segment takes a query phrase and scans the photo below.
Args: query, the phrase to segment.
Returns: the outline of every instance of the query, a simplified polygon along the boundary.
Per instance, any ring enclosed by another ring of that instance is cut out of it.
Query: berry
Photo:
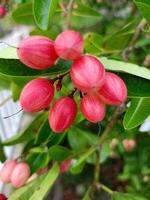
[[[32,36],[23,40],[19,46],[17,50],[17,52],[18,56],[22,63],[23,63],[29,67],[35,69],[42,70],[50,67],[54,65],[55,62],[58,57],[56,54],[54,47],[54,43],[49,38],[42,36]]]
[[[1,5],[0,6],[0,18],[2,18],[6,15],[7,11],[5,6]]]
[[[135,140],[131,139],[124,139],[123,142],[123,144],[125,151],[130,152],[131,152],[136,145],[136,144]]]
[[[76,116],[77,112],[77,106],[75,102],[71,97],[63,96],[55,102],[50,111],[49,118],[49,120],[50,126],[55,133],[60,133],[64,131],[70,127],[74,120]]]
[[[105,102],[106,104],[111,105],[119,105],[123,103],[126,100],[127,96],[127,90],[126,86],[124,82],[120,77],[113,73],[107,72],[106,74],[105,81],[104,85],[102,87],[99,92],[99,96],[101,100]]]
[[[33,80],[32,80],[28,83],[25,86],[22,91],[20,97],[20,103],[24,111],[29,112],[37,112],[41,111],[49,106],[49,105],[53,98],[54,94],[54,88],[50,81],[46,79],[42,78],[38,78]]]
[[[60,164],[60,168],[59,166],[60,170],[60,172],[63,173],[68,171],[71,165],[71,160],[65,160]]]
[[[92,56],[86,55],[83,56],[79,58],[75,61],[74,62],[71,68],[71,73],[70,71],[71,78],[75,86],[76,87],[80,90],[84,92],[90,93],[96,90],[99,90],[102,85],[103,85],[105,77],[105,70],[102,64],[99,60]]]
[[[83,39],[79,32],[74,31],[70,30],[68,30],[63,32],[58,35],[55,41],[55,48],[56,52],[59,56],[61,58],[67,60],[74,60],[81,56],[81,55],[83,52],[84,45],[83,43]]]
[[[7,200],[7,197],[5,195],[1,194],[0,195],[0,200]]]
[[[7,160],[4,164],[4,165],[1,170],[0,173],[0,177],[1,181],[3,181],[5,183],[9,183],[11,178],[11,175],[14,169],[17,164],[16,160]]]
[[[20,163],[18,164],[17,164],[13,171],[12,175],[11,176],[11,183],[13,187],[18,188],[24,185],[30,176],[30,170],[29,166],[25,163]]]
[[[83,97],[81,101],[81,106],[80,104],[81,111],[86,119],[90,121],[91,122],[96,123],[100,121],[104,118],[105,114],[105,107],[104,103],[103,103],[96,98],[92,96],[87,95]]]

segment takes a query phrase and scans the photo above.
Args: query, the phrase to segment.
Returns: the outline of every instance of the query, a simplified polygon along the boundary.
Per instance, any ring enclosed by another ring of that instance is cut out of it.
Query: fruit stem
[[[13,114],[5,117],[2,119],[7,119],[18,114],[19,113],[23,111],[23,109],[20,110]]]
[[[4,44],[12,48],[19,49],[19,48],[11,45],[6,42],[2,41],[0,41],[1,44]]]
[[[68,97],[73,98],[74,95],[77,90],[77,88],[73,88],[75,89],[68,95]]]

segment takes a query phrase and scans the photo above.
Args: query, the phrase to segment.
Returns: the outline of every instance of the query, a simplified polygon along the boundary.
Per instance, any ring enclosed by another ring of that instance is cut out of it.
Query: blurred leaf
[[[33,194],[28,200],[39,200],[44,199],[44,198],[51,188],[56,180],[59,174],[59,168],[58,164],[55,163],[48,173],[47,174],[44,179],[40,185],[40,186]]]
[[[17,52],[15,48],[9,47],[4,48],[0,49],[0,58],[11,59],[11,58],[14,59],[18,59]]]
[[[19,98],[22,88],[20,87],[18,86],[20,85],[18,85],[13,82],[12,82],[10,86],[10,88],[12,92],[12,97],[13,101],[17,101]]]
[[[0,145],[0,161],[3,162],[7,159],[6,158],[3,146]]]
[[[38,169],[42,168],[47,166],[50,160],[50,158],[48,152],[44,152],[40,153],[30,153],[29,152],[28,157],[26,161],[29,165],[32,173],[36,172]]]
[[[73,164],[70,169],[70,172],[75,175],[76,174],[77,174],[81,173],[84,168],[84,167],[86,164],[86,162],[82,162],[82,163],[76,166],[76,162],[75,165]]]
[[[44,113],[40,113],[29,125],[25,130],[21,131],[21,133],[15,135],[1,143],[1,145],[6,146],[14,145],[19,143],[23,143],[22,142],[30,140],[35,137],[35,136],[38,132],[40,127],[42,126],[45,121],[46,119],[47,121],[48,112],[42,112]]]
[[[44,31],[37,29],[33,30],[30,32],[30,35],[40,35],[48,37],[53,40],[56,38],[57,34],[48,30]]]
[[[148,0],[134,0],[134,2],[140,11],[142,15],[147,21],[150,25],[150,14],[149,16],[150,10],[150,1]]]
[[[130,107],[129,107],[127,112],[126,113],[124,117],[123,123],[125,128],[127,129],[131,129],[136,127],[143,123],[146,118],[150,115],[150,98],[134,98],[136,99],[132,99]]]
[[[47,175],[43,174],[45,175],[40,176],[35,180],[28,184],[18,189],[17,189],[14,191],[13,192],[9,197],[9,200],[29,200],[29,199],[34,192],[40,187],[40,185],[45,177]]]
[[[83,200],[91,200],[90,194],[91,188],[90,186],[89,188],[82,199]]]
[[[63,141],[66,135],[66,133],[61,134],[63,133],[59,134],[53,133],[51,140],[48,142],[47,146],[50,147],[54,145],[59,144]]]
[[[76,150],[83,149],[92,145],[95,145],[97,142],[98,137],[93,134],[83,130],[75,126],[73,126],[69,129],[68,136],[68,141],[71,147]]]
[[[103,37],[100,35],[96,33],[91,33],[93,32],[89,33],[85,36],[84,44],[86,53],[94,54],[95,55],[99,55],[101,51],[101,47],[103,43]]]
[[[36,22],[40,29],[45,30],[47,30],[51,19],[53,16],[57,7],[58,1],[60,0],[34,0],[33,3],[34,1],[33,7],[34,13],[34,17]]]
[[[33,4],[29,2],[30,3],[26,3],[18,5],[16,9],[12,12],[12,18],[13,18],[15,22],[27,25],[34,25],[35,23],[33,15]]]
[[[49,154],[52,159],[56,161],[60,162],[64,160],[71,155],[71,151],[68,149],[62,146],[58,145],[55,145],[49,148]]]
[[[77,6],[77,8],[73,10],[72,15],[72,25],[77,28],[79,29],[83,27],[88,27],[94,25],[101,20],[102,17],[101,16],[99,12],[90,7],[86,5],[84,5],[80,3],[78,3]]]
[[[127,194],[115,192],[113,195],[113,196],[112,200],[149,200],[143,197],[136,196],[135,194]]]

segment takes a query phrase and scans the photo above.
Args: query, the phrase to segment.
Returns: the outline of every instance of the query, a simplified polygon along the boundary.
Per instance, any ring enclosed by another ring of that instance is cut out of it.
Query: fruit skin
[[[81,56],[82,52],[83,54],[84,43],[83,39],[79,32],[74,31],[70,30],[66,30],[58,35],[56,39],[54,45],[55,43],[55,48],[56,52],[59,56],[61,58],[65,60],[74,60]]]
[[[7,197],[5,195],[1,194],[0,195],[0,200],[7,200]]]
[[[81,111],[85,118],[89,121],[93,123],[96,123],[102,121],[105,116],[106,112],[105,110],[105,106],[103,102],[99,101],[99,99],[93,96],[92,96],[87,95],[83,97],[80,104]]]
[[[46,108],[48,107],[54,96],[54,88],[52,84],[49,80],[43,78],[39,78],[32,80],[26,84],[21,93],[20,98],[20,104],[24,111],[29,112],[37,112],[41,111]]]
[[[106,103],[106,104],[111,105],[119,105],[123,103],[126,100],[127,96],[127,90],[126,86],[124,82],[120,77],[113,73],[107,72],[106,73],[105,82],[101,89],[100,88],[99,95],[100,99]]]
[[[1,170],[0,173],[0,180],[4,182],[5,183],[9,183],[11,179],[11,175],[14,169],[17,164],[16,160],[7,160],[4,164],[4,165]]]
[[[123,145],[126,152],[131,152],[134,148],[136,145],[136,141],[132,139],[124,139],[123,141]]]
[[[68,171],[71,165],[71,160],[65,160],[60,164],[59,169],[60,167],[60,172],[63,173]]]
[[[53,66],[55,62],[58,57],[55,51],[53,41],[46,37],[42,36],[32,36],[27,38],[22,41],[17,49],[17,53],[20,60],[23,63],[29,67],[35,69],[41,70],[46,69]]]
[[[99,60],[92,56],[88,55],[84,55],[76,60],[72,65],[70,73],[73,84],[81,91],[85,92],[90,93],[96,90],[99,90],[103,84],[105,79],[105,70],[102,64]]]
[[[50,110],[49,118],[49,122],[50,126],[55,133],[60,133],[64,131],[70,127],[74,120],[76,116],[77,112],[77,106],[75,102],[71,97],[64,96],[62,97],[56,101]]]
[[[1,5],[0,6],[0,18],[2,18],[6,15],[7,11],[5,6]]]
[[[20,163],[18,164],[17,164],[13,171],[12,175],[11,176],[11,183],[14,188],[18,188],[24,185],[30,176],[30,170],[29,166],[25,163]]]

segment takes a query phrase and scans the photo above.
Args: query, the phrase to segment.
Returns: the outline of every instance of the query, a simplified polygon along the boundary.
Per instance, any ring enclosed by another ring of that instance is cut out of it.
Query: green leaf
[[[3,162],[7,159],[6,158],[3,146],[0,145],[0,161]]]
[[[36,172],[37,170],[46,166],[47,166],[50,160],[50,158],[48,152],[44,152],[40,153],[34,153],[28,154],[28,157],[26,161],[29,165],[32,173]]]
[[[82,27],[88,27],[93,25],[100,21],[102,17],[101,16],[99,12],[88,6],[80,3],[78,3],[77,6],[77,8],[73,10],[72,15],[72,25],[77,28],[80,29]]]
[[[34,3],[33,9],[34,11],[34,17],[36,22],[40,29],[45,30],[47,30],[49,26],[50,21],[54,14],[56,10],[57,6],[59,0],[35,0],[33,1]]]
[[[59,174],[59,167],[57,163],[55,163],[46,176],[42,182],[40,186],[33,194],[28,200],[40,200],[44,198],[53,185],[57,178]]]
[[[134,194],[127,194],[115,192],[112,197],[114,197],[111,199],[116,200],[147,200],[147,199],[143,197],[137,196]]]
[[[44,31],[37,29],[33,30],[31,33],[30,31],[30,35],[40,35],[48,37],[53,40],[56,38],[57,34],[57,33],[52,32],[48,30]]]
[[[56,161],[60,162],[66,159],[71,155],[71,151],[68,149],[62,146],[58,145],[55,145],[49,148],[49,154],[52,159]]]
[[[86,53],[94,54],[95,55],[99,55],[101,51],[101,47],[103,43],[103,37],[100,35],[96,33],[91,33],[93,32],[89,33],[85,36],[84,45]]]
[[[83,200],[91,200],[90,194],[91,188],[90,186],[89,188],[82,199]]]
[[[12,97],[13,101],[17,101],[19,98],[22,88],[20,87],[18,86],[20,85],[18,85],[13,82],[12,82],[10,86],[10,88],[12,92]]]
[[[40,176],[35,180],[28,184],[18,189],[17,189],[14,191],[13,192],[9,197],[9,200],[29,200],[29,199],[34,192],[40,187],[40,185],[45,177],[47,175],[43,175],[41,176]]]
[[[33,4],[29,2],[30,3],[26,3],[18,5],[16,9],[12,12],[12,17],[15,22],[27,25],[31,25],[36,23],[35,22],[33,15]]]
[[[32,122],[25,130],[18,134],[6,140],[2,143],[1,144],[1,145],[6,146],[14,145],[20,143],[21,143],[25,141],[31,140],[38,132],[39,131],[39,127],[41,127],[45,121],[46,119],[47,121],[48,112],[42,112],[44,113],[40,113]]]
[[[95,145],[97,143],[98,137],[93,134],[81,129],[76,126],[72,126],[69,130],[68,135],[68,141],[69,143],[72,148],[73,149],[77,150],[82,149],[86,149],[84,148],[88,147],[92,145]]]
[[[150,70],[144,67],[141,67],[135,64],[125,62],[116,60],[108,59],[104,57],[98,59],[103,63],[103,64],[107,70],[120,72],[129,73],[129,74],[137,76],[143,78],[150,80]]]
[[[134,2],[140,11],[142,15],[147,21],[150,25],[150,14],[149,16],[150,10],[150,1],[148,0],[134,0]]]
[[[150,115],[150,98],[134,98],[136,99],[132,99],[130,107],[129,107],[127,112],[126,113],[124,117],[123,123],[125,128],[127,129],[131,129],[136,127],[143,123],[146,118]]]

